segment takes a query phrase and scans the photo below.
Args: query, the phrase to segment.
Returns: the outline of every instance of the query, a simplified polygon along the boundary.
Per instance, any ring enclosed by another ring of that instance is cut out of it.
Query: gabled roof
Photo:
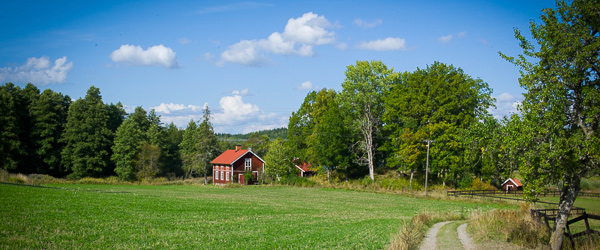
[[[522,184],[518,179],[514,178],[510,178],[508,179],[500,185],[503,186],[505,186],[503,185],[510,181],[511,182],[516,186],[518,187],[522,186]]]
[[[303,162],[295,162],[294,164],[297,168],[303,172],[312,171],[312,167],[309,163]]]
[[[232,164],[242,157],[248,153],[250,153],[257,157],[258,159],[264,163],[264,160],[263,160],[253,152],[249,150],[227,150],[224,152],[212,161],[209,163],[214,164],[224,164],[228,165]]]

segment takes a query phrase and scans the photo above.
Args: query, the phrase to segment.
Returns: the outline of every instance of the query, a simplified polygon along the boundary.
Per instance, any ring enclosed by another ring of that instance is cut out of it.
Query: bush
[[[284,185],[294,186],[299,187],[314,187],[318,185],[316,182],[308,178],[291,175],[293,176],[288,176],[282,177],[280,181],[277,183]]]

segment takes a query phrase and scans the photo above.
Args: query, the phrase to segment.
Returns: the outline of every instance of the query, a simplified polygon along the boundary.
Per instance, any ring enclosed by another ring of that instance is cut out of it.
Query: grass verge
[[[391,241],[387,249],[390,250],[409,250],[418,249],[423,239],[428,228],[437,222],[455,220],[463,220],[466,218],[465,213],[447,212],[438,213],[432,212],[424,212],[415,216],[408,222],[403,222],[398,232],[391,239]]]

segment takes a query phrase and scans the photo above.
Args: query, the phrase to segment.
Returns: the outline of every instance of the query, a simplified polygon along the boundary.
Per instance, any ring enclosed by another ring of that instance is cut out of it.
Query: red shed
[[[312,167],[309,163],[303,162],[296,159],[296,160],[293,161],[295,167],[300,170],[300,174],[299,172],[298,176],[303,177],[309,177],[314,175],[315,173]]]
[[[240,145],[237,145],[235,150],[227,150],[210,162],[213,166],[213,183],[223,185],[229,183],[236,183],[245,184],[244,179],[244,174],[247,170],[252,172],[252,177],[251,184],[257,184],[259,176],[261,176],[264,171],[264,161],[251,150],[242,150]]]
[[[503,182],[502,185],[502,190],[509,191],[521,190],[522,189],[522,185],[520,181],[518,179],[514,178],[510,178]]]

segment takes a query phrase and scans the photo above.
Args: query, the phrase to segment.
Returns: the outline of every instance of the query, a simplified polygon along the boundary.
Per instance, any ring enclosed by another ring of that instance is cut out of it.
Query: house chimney
[[[241,145],[236,145],[235,147],[235,151],[237,151],[241,150]]]

